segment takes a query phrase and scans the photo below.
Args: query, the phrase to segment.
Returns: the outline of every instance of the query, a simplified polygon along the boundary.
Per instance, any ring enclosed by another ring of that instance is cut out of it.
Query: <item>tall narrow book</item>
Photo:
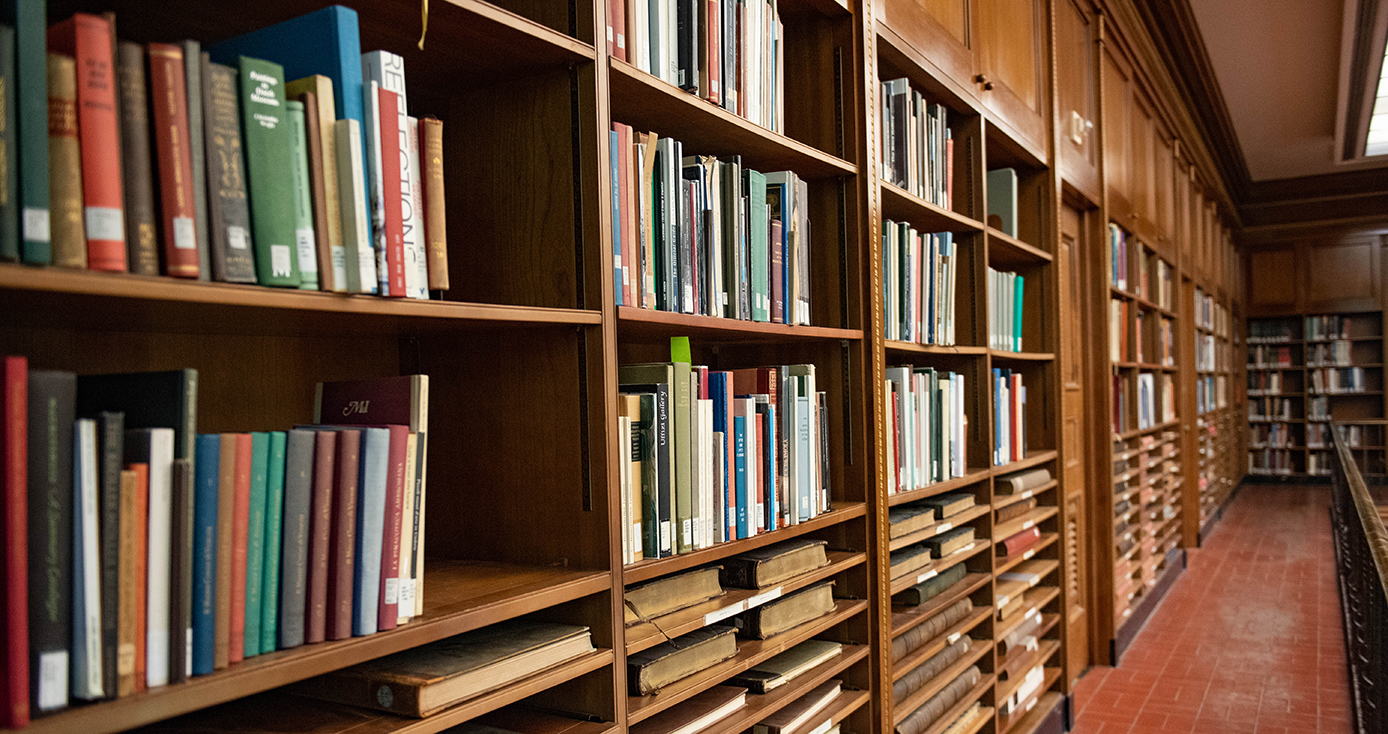
[[[159,259],[152,164],[153,156],[150,144],[149,98],[144,47],[137,43],[126,41],[118,43],[116,50],[116,67],[119,84],[120,122],[125,226],[128,264],[131,272],[143,275],[159,275]]]
[[[214,280],[247,284],[256,282],[250,223],[250,213],[243,160],[244,151],[240,126],[237,73],[235,69],[204,60],[202,72],[206,157],[207,165],[209,258]]]
[[[48,144],[50,169],[53,174],[50,179],[53,214],[51,220],[52,264],[63,267],[82,268],[87,267],[87,246],[83,223],[81,150],[78,130],[76,61],[72,56],[50,53],[48,57],[48,109],[49,121]]]
[[[301,284],[296,253],[297,247],[294,232],[293,180],[284,167],[291,154],[290,130],[287,119],[283,67],[268,61],[242,56],[239,61],[240,102],[246,159],[246,169],[257,280],[262,285],[298,288]]]
[[[150,80],[155,147],[158,157],[158,174],[166,274],[181,277],[196,278],[200,276],[188,106],[183,50],[174,44],[149,44]]]
[[[0,502],[0,545],[4,555],[0,562],[0,610],[5,620],[0,626],[0,700],[4,701],[0,714],[0,725],[13,728],[25,726],[30,719],[28,596],[29,592],[27,532],[28,514],[28,365],[25,357],[2,357],[0,361]]]

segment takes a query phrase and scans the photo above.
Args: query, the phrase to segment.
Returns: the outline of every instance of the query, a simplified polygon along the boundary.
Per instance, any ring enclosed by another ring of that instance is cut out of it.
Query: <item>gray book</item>
[[[988,171],[986,183],[987,189],[987,224],[1012,237],[1017,237],[1017,177],[1015,169],[1009,168]]]
[[[796,539],[775,544],[741,554],[726,560],[721,578],[724,587],[755,589],[765,588],[824,566],[828,564],[825,541],[810,539]]]
[[[631,625],[680,610],[722,596],[724,592],[719,583],[719,566],[697,569],[667,577],[626,590],[624,596],[625,618],[626,624]]]
[[[940,558],[962,549],[974,541],[975,531],[973,527],[961,527],[925,540],[924,543]]]
[[[758,639],[769,638],[832,612],[835,607],[832,590],[834,582],[830,581],[805,589],[772,602],[754,608],[740,615],[743,623],[743,631],[747,636]]]
[[[206,163],[203,120],[201,45],[197,40],[185,40],[181,44],[183,51],[192,175],[195,221],[199,267],[199,280],[210,280],[210,268]]]
[[[1019,494],[1043,485],[1051,481],[1051,474],[1047,468],[1036,468],[999,477],[995,482],[995,491],[1000,494]]]
[[[892,580],[900,578],[920,569],[929,564],[933,557],[931,549],[923,545],[913,545],[890,554],[890,571]]]
[[[894,539],[905,536],[934,524],[936,520],[936,510],[932,507],[923,505],[914,504],[895,507],[889,510],[890,537]]]
[[[291,430],[287,434],[280,572],[279,623],[278,645],[281,649],[296,647],[305,643],[305,633],[309,533],[315,450],[315,431]]]

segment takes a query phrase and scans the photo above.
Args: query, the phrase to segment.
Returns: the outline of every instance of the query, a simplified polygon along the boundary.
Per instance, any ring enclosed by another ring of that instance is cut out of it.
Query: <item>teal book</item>
[[[244,604],[244,627],[243,650],[246,658],[258,655],[261,650],[261,630],[267,484],[268,474],[269,434],[262,432],[253,432],[249,502]]]
[[[18,139],[16,134],[15,83],[15,38],[13,26],[0,25],[0,105],[4,106],[0,113],[0,190],[0,261],[18,261],[21,255],[19,223],[18,188],[18,168],[15,164],[18,153]]]
[[[986,184],[987,188],[987,224],[1012,237],[1017,237],[1017,175],[1015,169],[1009,168],[988,171]]]
[[[1024,292],[1024,276],[1017,275],[1013,277],[1015,289],[1013,301],[1014,310],[1013,319],[1013,331],[1014,339],[1013,350],[1019,352],[1023,351],[1022,333]]]
[[[14,78],[18,164],[12,167],[18,174],[18,213],[21,243],[20,248],[23,261],[32,264],[49,264],[51,259],[50,224],[49,218],[50,198],[48,131],[47,44],[47,17],[46,0],[2,0],[0,4],[0,23],[11,26],[15,32],[14,57]]]
[[[768,274],[769,264],[768,237],[768,219],[766,203],[766,179],[764,175],[752,170],[744,170],[744,188],[747,198],[749,230],[748,237],[751,289],[751,321],[770,322],[770,295]]]
[[[319,286],[315,230],[314,230],[308,159],[307,131],[304,104],[296,100],[290,100],[285,103],[290,132],[291,155],[288,161],[293,184],[294,223],[301,290],[318,290]]]
[[[269,443],[266,490],[266,512],[261,601],[260,653],[268,653],[277,650],[281,543],[286,465],[286,434],[283,430],[269,433]]]
[[[239,60],[242,124],[245,149],[247,185],[249,197],[257,282],[262,285],[299,288],[301,284],[296,252],[297,248],[294,223],[293,180],[285,165],[291,156],[291,135],[287,118],[283,70],[278,64],[242,56]]]

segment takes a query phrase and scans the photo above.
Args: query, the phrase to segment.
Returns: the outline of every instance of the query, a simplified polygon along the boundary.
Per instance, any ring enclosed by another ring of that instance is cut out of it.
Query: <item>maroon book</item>
[[[0,646],[0,693],[5,699],[3,712],[0,716],[0,727],[19,728],[28,724],[30,716],[28,678],[29,671],[27,569],[27,360],[23,357],[5,357],[0,364],[3,371],[3,391],[0,395],[0,426],[4,427],[0,439],[0,480],[3,484],[3,524],[0,529],[3,534],[3,562],[0,567],[4,622],[0,626],[3,642]]]
[[[1040,540],[1040,533],[1039,529],[1033,526],[1004,540],[1004,554],[1009,556],[1021,552],[1034,545]]]
[[[333,520],[333,494],[339,433],[332,431],[317,431],[315,441],[314,470],[310,510],[310,545],[308,558],[307,613],[305,629],[305,643],[323,642],[326,638],[326,625],[328,604],[329,566]]]
[[[327,581],[327,596],[326,635],[328,639],[337,640],[352,638],[352,618],[354,594],[356,513],[361,437],[361,431],[341,430],[338,437],[338,448],[336,464],[332,524]]]
[[[378,630],[392,629],[397,626],[401,556],[400,550],[405,483],[406,454],[409,429],[404,425],[387,425],[390,436],[381,561],[381,579],[378,612]]]

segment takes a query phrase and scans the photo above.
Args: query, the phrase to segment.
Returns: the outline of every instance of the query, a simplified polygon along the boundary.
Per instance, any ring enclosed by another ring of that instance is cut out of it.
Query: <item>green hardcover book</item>
[[[291,135],[285,112],[284,75],[281,65],[241,56],[239,60],[242,124],[246,158],[247,187],[249,195],[257,282],[268,286],[299,287],[301,283],[297,262],[294,225],[293,180],[285,165],[291,156]]]
[[[770,322],[770,304],[768,270],[769,265],[766,196],[766,179],[764,175],[752,170],[744,170],[744,190],[747,198],[749,229],[748,235],[751,287],[751,321]]]
[[[1018,275],[1014,278],[1015,292],[1013,300],[1014,311],[1013,318],[1013,329],[1014,339],[1013,350],[1019,352],[1023,351],[1022,333],[1023,317],[1024,286],[1025,280],[1023,276]]]
[[[306,290],[317,290],[319,286],[317,263],[317,247],[313,223],[312,196],[308,163],[308,151],[307,132],[304,104],[296,99],[285,102],[290,131],[291,157],[288,161],[293,182],[294,218],[298,263],[300,275],[300,288]]]
[[[4,0],[0,5],[0,22],[15,28],[14,81],[16,104],[6,106],[16,110],[17,151],[18,197],[21,255],[24,262],[35,264],[51,263],[49,212],[50,190],[48,153],[47,22],[46,0]]]
[[[15,164],[18,151],[14,89],[15,79],[15,39],[13,26],[0,26],[0,105],[4,106],[0,113],[0,260],[15,261],[20,259],[20,246],[18,192],[18,168]]]
[[[258,655],[261,650],[261,627],[265,534],[267,482],[268,472],[269,434],[255,431],[252,435],[252,449],[245,578],[243,651],[246,658]]]
[[[266,511],[264,553],[261,600],[262,608],[260,635],[260,651],[265,654],[277,649],[278,633],[279,577],[286,463],[287,434],[283,430],[269,433],[269,443],[266,494]]]

